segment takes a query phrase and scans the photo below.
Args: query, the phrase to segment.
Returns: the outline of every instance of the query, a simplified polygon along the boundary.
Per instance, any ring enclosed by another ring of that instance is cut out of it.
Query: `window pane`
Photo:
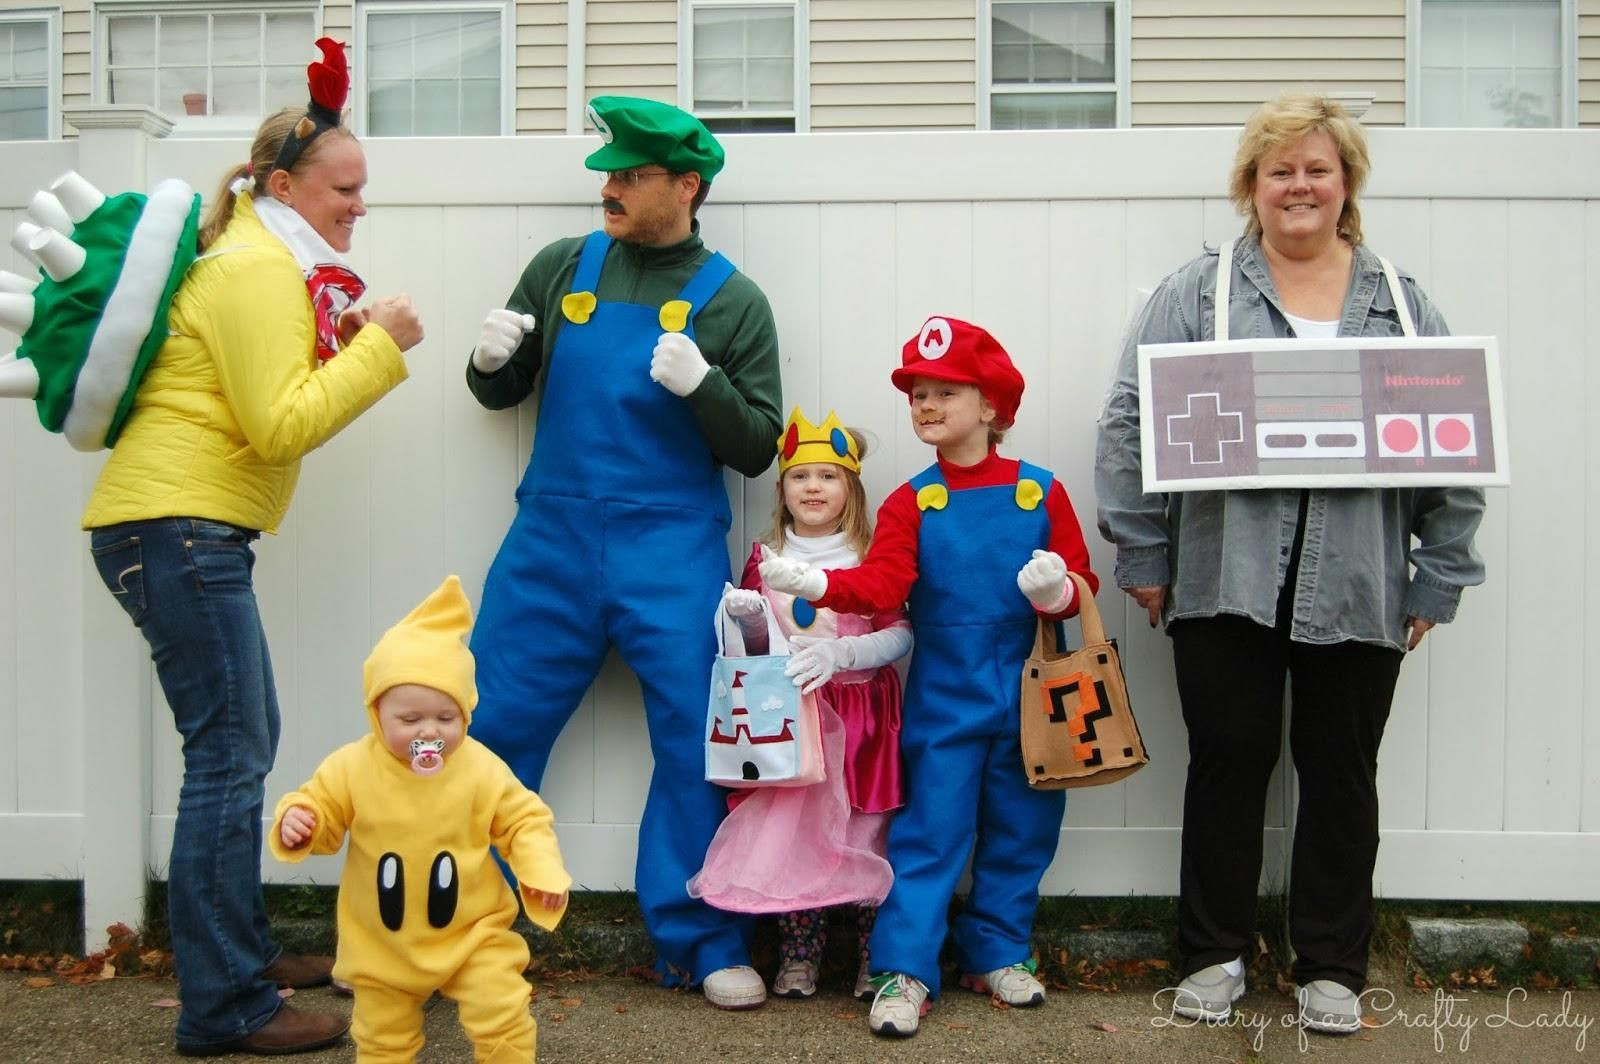
[[[46,139],[48,128],[48,101],[47,90],[42,87],[0,87],[0,140],[35,140]]]
[[[19,22],[11,24],[13,38],[12,61],[14,65],[11,76],[19,80],[46,80],[48,73],[48,57],[46,49],[46,23],[41,22]]]
[[[304,65],[296,66],[273,66],[266,69],[264,74],[265,82],[262,114],[266,114],[288,106],[304,106],[308,101],[309,89]]]
[[[793,117],[774,117],[751,116],[732,118],[707,118],[702,120],[709,130],[719,133],[795,132],[795,121]]]
[[[694,14],[693,35],[695,57],[718,58],[741,56],[744,51],[744,31],[743,22],[738,9],[717,8],[713,9],[697,9]]]
[[[460,72],[460,21],[457,16],[446,14],[426,14],[417,16],[413,23],[414,56],[412,73],[420,78],[434,78],[453,77]]]
[[[370,81],[368,96],[368,134],[375,136],[404,136],[411,134],[411,87],[409,82],[387,81]]]
[[[414,134],[421,136],[445,136],[458,134],[459,128],[458,84],[455,80],[431,80],[419,79],[415,82],[414,97],[415,114],[414,121]]]
[[[992,59],[993,83],[1078,83],[1114,80],[1114,2],[1004,2],[996,0],[991,9]]]
[[[188,112],[184,98],[187,94],[205,96],[207,92],[207,73],[205,68],[163,68],[158,70],[158,92],[154,106],[168,115],[183,115]]]
[[[165,15],[159,19],[159,62],[161,66],[192,65],[204,65],[207,61],[207,19],[203,17],[185,17]]]
[[[212,64],[258,64],[261,57],[261,20],[259,16],[253,15],[218,15],[212,20],[213,43]]]
[[[781,110],[792,109],[794,92],[793,63],[786,59],[753,60],[748,65],[747,99],[749,106],[762,109]]]
[[[260,72],[258,67],[219,67],[213,69],[212,80],[211,114],[255,115],[264,113],[262,106],[260,88]]]
[[[497,82],[501,64],[501,18],[497,12],[473,13],[465,14],[461,17],[460,68],[464,74],[481,76],[494,74]]]
[[[369,78],[393,78],[406,76],[412,73],[411,51],[411,16],[397,15],[373,15],[368,18],[368,36],[366,57]]]
[[[303,76],[305,67],[313,58],[307,53],[307,42],[313,38],[313,19],[309,12],[292,13],[268,13],[265,18],[263,59],[269,63],[297,63]]]
[[[132,68],[110,71],[108,90],[110,104],[141,104],[152,107],[155,103],[153,70],[148,68]]]
[[[1560,0],[1422,0],[1421,122],[1430,126],[1543,126],[1557,124],[1561,110],[1561,55]]]
[[[469,79],[461,83],[462,112],[460,134],[473,136],[496,135],[501,133],[500,115],[501,111],[499,79]]]
[[[149,66],[155,63],[155,21],[153,17],[120,17],[108,20],[108,56],[111,66]]]
[[[1110,128],[1116,126],[1115,93],[1031,93],[1025,94],[997,93],[991,96],[991,129],[1041,129]]]
[[[697,60],[694,65],[695,108],[700,109],[731,109],[740,106],[742,98],[743,64],[738,60]]]

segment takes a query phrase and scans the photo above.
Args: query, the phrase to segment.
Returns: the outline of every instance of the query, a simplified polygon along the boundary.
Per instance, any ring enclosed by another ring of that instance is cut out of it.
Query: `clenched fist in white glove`
[[[503,367],[521,343],[525,334],[532,331],[536,326],[535,316],[501,308],[490,311],[483,324],[477,344],[471,356],[474,367],[482,374],[493,374]]]
[[[1046,613],[1059,613],[1070,605],[1075,594],[1075,584],[1067,578],[1068,569],[1063,559],[1055,552],[1034,549],[1031,560],[1017,573],[1017,586],[1037,609]]]
[[[789,640],[794,649],[784,672],[803,693],[811,693],[826,683],[840,670],[848,670],[855,667],[855,653],[848,638],[831,638],[796,635]]]
[[[827,590],[827,578],[822,570],[814,569],[806,562],[780,557],[763,543],[759,568],[763,582],[771,589],[788,593],[813,601],[822,597]]]
[[[765,600],[760,591],[737,588],[730,588],[723,593],[723,607],[728,616],[734,619],[759,616],[762,612]]]
[[[650,367],[650,377],[675,395],[685,397],[691,394],[699,385],[709,371],[709,366],[695,342],[682,333],[663,333],[654,349]]]

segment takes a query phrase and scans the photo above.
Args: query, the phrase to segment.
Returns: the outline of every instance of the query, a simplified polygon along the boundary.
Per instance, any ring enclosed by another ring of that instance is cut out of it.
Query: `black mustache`
[[[607,211],[625,215],[625,209],[619,200],[608,198],[602,198],[602,207]]]

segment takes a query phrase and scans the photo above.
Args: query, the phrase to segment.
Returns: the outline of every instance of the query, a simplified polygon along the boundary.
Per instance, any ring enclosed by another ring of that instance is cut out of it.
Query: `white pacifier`
[[[410,747],[412,758],[410,764],[412,771],[420,775],[433,775],[443,768],[443,756],[446,743],[442,740],[411,740]]]

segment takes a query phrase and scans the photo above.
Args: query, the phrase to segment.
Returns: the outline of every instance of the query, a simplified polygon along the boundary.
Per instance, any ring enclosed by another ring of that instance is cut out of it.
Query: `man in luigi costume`
[[[604,230],[554,242],[536,253],[502,309],[490,310],[466,371],[469,389],[490,410],[514,406],[531,394],[542,369],[544,382],[533,454],[517,493],[518,511],[488,574],[472,644],[481,698],[471,733],[506,761],[529,788],[539,788],[553,744],[614,645],[640,681],[655,766],[640,824],[635,884],[665,986],[701,984],[709,1002],[723,1008],[751,1008],[765,1001],[764,981],[748,965],[748,922],[689,898],[684,884],[698,869],[725,808],[725,793],[704,781],[703,739],[708,679],[715,652],[712,619],[729,572],[726,542],[731,517],[721,467],[755,477],[769,467],[783,423],[777,336],[768,302],[754,283],[702,243],[695,214],[724,163],[724,150],[702,123],[676,107],[645,99],[609,96],[592,100],[587,114],[604,143],[585,163],[603,175]]]

